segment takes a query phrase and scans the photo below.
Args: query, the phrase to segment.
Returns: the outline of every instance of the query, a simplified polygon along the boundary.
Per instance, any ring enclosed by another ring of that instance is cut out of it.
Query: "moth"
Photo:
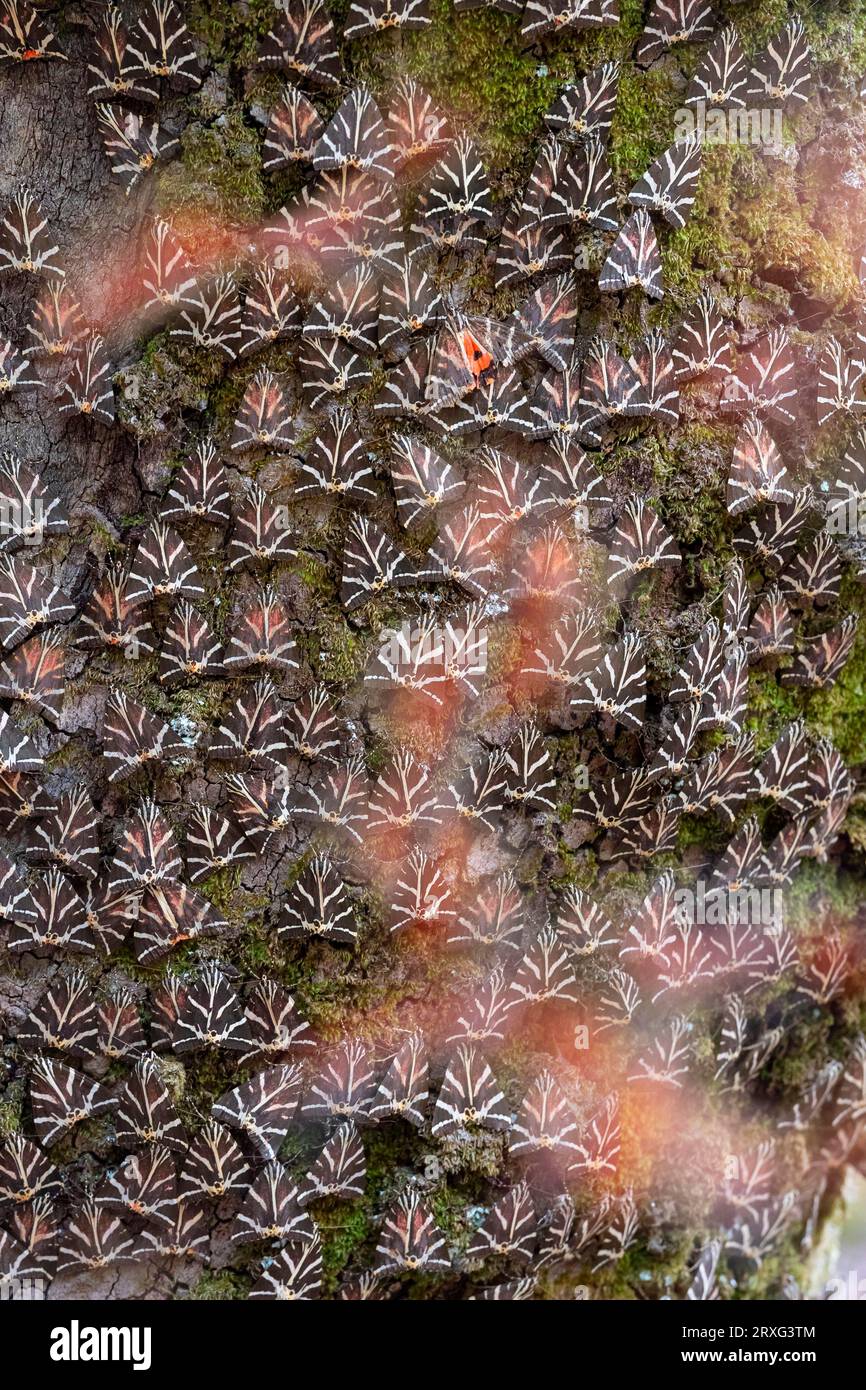
[[[710,4],[705,0],[654,0],[635,52],[635,61],[641,66],[649,66],[671,48],[683,43],[699,42],[713,37],[714,17]]]
[[[318,1296],[322,1282],[322,1251],[318,1234],[315,1239],[304,1244],[299,1251],[291,1246],[283,1250],[263,1269],[260,1277],[250,1290],[249,1298],[286,1301],[309,1300]]]
[[[80,878],[91,879],[96,877],[100,854],[99,835],[100,817],[85,787],[79,786],[57,798],[56,808],[35,827],[24,852],[28,860],[53,864]]]
[[[696,641],[689,651],[685,661],[678,670],[668,693],[668,700],[674,704],[686,701],[702,702],[713,690],[721,672],[724,656],[721,627],[716,619],[711,619],[701,630]]]
[[[562,372],[566,370],[573,354],[578,307],[577,288],[573,276],[567,274],[543,282],[524,303],[511,316],[516,328],[530,341],[533,350],[550,367]]]
[[[643,726],[646,689],[646,667],[639,633],[628,633],[607,654],[599,666],[577,684],[571,699],[572,708],[578,711],[595,710],[615,720],[634,732],[639,732]]]
[[[158,1257],[205,1259],[211,1241],[205,1225],[205,1215],[201,1205],[194,1202],[179,1201],[173,1209],[170,1226],[162,1222],[155,1230],[144,1229],[134,1252],[136,1259]]]
[[[251,1170],[240,1148],[225,1125],[209,1122],[193,1139],[183,1161],[178,1180],[178,1196],[181,1201],[222,1198],[231,1193],[246,1190]]]
[[[247,561],[257,564],[294,558],[297,553],[290,530],[287,509],[273,500],[258,483],[253,483],[249,488],[245,498],[235,512],[233,531],[228,549],[228,569],[236,569]]]
[[[148,764],[189,756],[189,746],[166,722],[120,690],[114,690],[106,702],[103,720],[103,756],[107,765],[109,781],[115,782],[126,779]]]
[[[174,522],[198,520],[214,525],[227,525],[230,519],[230,496],[226,472],[218,457],[218,450],[211,439],[200,441],[192,455],[185,460],[175,474],[160,508],[160,519],[165,522]]]
[[[567,226],[588,227],[598,231],[617,231],[616,201],[612,173],[605,144],[598,136],[590,135],[583,141],[570,149],[567,155],[560,155],[549,197],[537,212],[545,227]]]
[[[362,1141],[354,1120],[349,1120],[339,1124],[333,1134],[327,1141],[317,1159],[306,1175],[305,1184],[299,1199],[302,1204],[327,1197],[350,1200],[364,1195],[366,1180],[366,1158]]]
[[[96,1192],[96,1201],[100,1206],[141,1216],[150,1221],[171,1225],[177,1200],[177,1191],[175,1165],[170,1152],[164,1148],[155,1148],[144,1155],[128,1155],[118,1169],[108,1175]]]
[[[603,339],[597,338],[591,342],[584,360],[580,377],[578,412],[575,428],[589,444],[596,445],[601,442],[606,431],[619,419],[648,413],[648,405],[639,376],[632,365],[628,363]]]
[[[508,1007],[513,1008],[540,1004],[555,1000],[570,1003],[577,1003],[579,999],[577,982],[569,949],[554,927],[547,926],[542,929],[526,951],[517,967],[509,986]]]
[[[188,547],[178,533],[164,521],[156,520],[149,527],[139,542],[131,564],[125,587],[125,598],[128,603],[136,605],[164,598],[202,601],[205,596],[199,573]]]
[[[249,381],[234,424],[230,448],[234,450],[261,448],[276,451],[285,451],[292,447],[292,415],[283,387],[279,381],[267,368],[263,368]]]
[[[0,223],[0,271],[12,271],[35,275],[44,271],[61,278],[66,274],[58,260],[59,247],[52,242],[47,220],[29,189],[22,187],[16,193],[7,208]],[[2,40],[0,40],[0,58],[2,58]]]
[[[243,1204],[237,1213],[231,1233],[231,1239],[236,1243],[265,1240],[284,1240],[290,1245],[301,1243],[305,1245],[315,1240],[317,1235],[315,1224],[300,1205],[298,1188],[293,1181],[287,1168],[280,1162],[270,1161],[255,1178],[244,1199]]]
[[[397,435],[392,438],[390,470],[400,524],[409,530],[437,513],[443,505],[458,502],[465,493],[466,483],[452,463],[447,461],[428,445],[408,435]]]
[[[44,487],[38,474],[32,470],[13,453],[9,452],[0,457],[0,551],[10,555],[26,546],[37,548],[47,535],[67,533],[69,528],[67,512],[59,498],[51,496]]]
[[[131,823],[126,826],[112,862],[111,887],[127,885],[133,888],[142,888],[158,883],[170,882],[180,876],[182,863],[172,827],[155,802],[146,797],[137,809]]]
[[[428,375],[425,394],[428,402],[438,408],[446,407],[477,389],[495,367],[512,365],[531,350],[531,344],[512,325],[502,324],[486,316],[468,316],[446,307],[446,326],[438,332]]]
[[[756,796],[768,798],[782,809],[794,815],[802,813],[804,805],[803,793],[809,784],[805,775],[809,754],[805,723],[801,719],[790,722],[764,756],[756,770]]]
[[[186,829],[186,860],[191,882],[195,884],[205,881],[215,872],[254,857],[254,852],[243,836],[234,829],[228,819],[208,805],[199,803],[194,808]]]
[[[611,564],[610,577],[612,581],[629,579],[649,569],[675,567],[681,563],[682,557],[673,537],[654,509],[640,497],[632,497],[627,502],[623,513],[617,522],[609,555]]]
[[[748,75],[745,55],[739,35],[735,27],[729,23],[717,33],[690,80],[686,98],[686,106],[697,106],[701,103],[712,109],[740,109],[746,106]]]
[[[85,1059],[95,1055],[99,1021],[96,1005],[89,982],[82,972],[74,970],[67,975],[52,981],[47,990],[27,1015],[26,1021],[18,1033],[18,1041],[28,1047],[51,1049],[67,1056]],[[5,893],[7,884],[4,876],[3,887]]]
[[[121,1261],[134,1259],[134,1237],[123,1225],[117,1216],[103,1206],[98,1205],[93,1199],[87,1199],[77,1211],[67,1218],[60,1240],[57,1272],[62,1274],[69,1270],[99,1270],[110,1267]]]
[[[179,81],[184,85],[198,86],[202,81],[195,71],[197,60],[193,45],[180,11],[174,0],[149,0],[138,20],[133,42],[128,51],[136,58],[147,76],[172,80],[176,85]]]
[[[61,1186],[60,1174],[47,1157],[33,1141],[17,1132],[5,1137],[0,1148],[0,1197],[21,1207]]]
[[[602,62],[575,83],[570,83],[565,86],[544,116],[544,125],[560,139],[572,142],[594,136],[607,141],[616,107],[621,66],[618,60]]]
[[[727,509],[732,516],[763,503],[780,501],[791,502],[795,494],[786,481],[787,471],[777,445],[767,429],[756,418],[749,418],[742,425],[736,439],[727,485]]]
[[[452,897],[450,888],[435,857],[416,849],[408,857],[404,868],[400,869],[391,893],[389,905],[389,924],[392,934],[410,927],[428,927],[444,924],[455,915],[451,905]]]
[[[375,497],[375,491],[361,480],[373,475],[369,452],[354,423],[351,413],[344,408],[339,408],[329,415],[300,464],[302,478],[295,484],[295,497],[303,497],[320,494],[350,498],[355,501],[365,501]]]
[[[574,356],[567,364],[564,372],[548,371],[543,374],[537,386],[530,405],[530,411],[533,421],[533,438],[558,440],[564,444],[581,435],[589,436],[588,443],[601,441],[592,415],[581,407],[581,366]]]
[[[679,777],[689,768],[689,756],[693,751],[696,739],[703,725],[703,713],[700,705],[690,702],[676,711],[673,723],[664,730],[665,735],[658,747],[648,767],[649,778]]]
[[[533,1079],[518,1109],[509,1138],[509,1154],[522,1156],[548,1154],[555,1158],[564,1158],[577,1151],[576,1141],[579,1131],[574,1112],[561,1086],[549,1070],[544,1070]]]
[[[326,126],[312,102],[296,88],[286,85],[278,103],[271,109],[264,141],[264,157],[262,167],[269,172],[313,161],[313,151]]]
[[[64,648],[61,637],[55,633],[43,633],[30,639],[15,650],[0,666],[0,696],[12,700],[17,700],[55,720],[59,718],[65,690],[64,673]]]
[[[421,341],[412,345],[403,360],[387,373],[384,384],[373,400],[373,413],[375,417],[411,416],[426,424],[433,425],[432,408],[426,397],[427,382],[435,348],[433,343]]]
[[[432,170],[426,190],[425,218],[434,222],[451,217],[470,217],[474,220],[489,224],[493,218],[492,193],[488,176],[475,143],[469,136],[461,136],[453,141],[449,149]]]
[[[750,72],[747,93],[749,97],[783,106],[805,102],[809,96],[812,82],[811,63],[811,52],[802,22],[798,18],[793,20],[773,38],[759,55]]]
[[[672,353],[660,331],[656,329],[647,334],[638,344],[631,356],[628,364],[640,383],[640,396],[635,403],[640,405],[644,414],[667,425],[674,425],[679,420],[680,404],[679,391],[675,381],[675,372]]]
[[[515,282],[544,273],[557,274],[568,272],[572,264],[565,233],[557,227],[549,228],[536,221],[525,227],[521,226],[521,213],[519,208],[512,208],[508,214],[500,235],[494,272],[494,286],[497,291],[512,286]]]
[[[24,391],[41,387],[43,383],[40,377],[36,374],[35,369],[25,356],[15,348],[11,340],[0,338],[0,400],[17,391]]]
[[[170,337],[179,339],[193,347],[221,352],[230,362],[236,360],[241,343],[241,309],[236,282],[231,275],[221,275],[201,285],[197,281],[195,293],[179,313],[179,323],[170,329]]]
[[[354,0],[349,9],[350,19],[344,31],[344,37],[353,39],[363,34],[393,29],[408,30],[424,28],[432,23],[429,13],[429,0],[366,0],[365,4]]]
[[[458,401],[451,411],[429,411],[428,423],[451,435],[459,435],[477,430],[492,429],[526,436],[533,433],[533,422],[529,412],[529,406],[517,370],[497,369],[468,398]]]
[[[638,286],[651,299],[660,300],[664,294],[661,262],[658,245],[650,217],[643,207],[629,217],[620,230],[600,273],[598,282],[600,291],[616,293]]]
[[[226,929],[227,923],[209,902],[184,883],[154,882],[146,887],[138,908],[134,933],[134,945],[136,957],[140,964],[147,966],[162,960],[178,945],[208,936],[217,936]]]
[[[706,376],[713,378],[725,377],[731,371],[732,359],[729,332],[712,295],[704,290],[682,324],[672,352],[676,381],[680,383]]]
[[[25,64],[43,59],[58,59],[67,62],[67,57],[57,45],[55,36],[34,7],[25,0],[5,0],[4,9],[0,19],[0,64],[20,63]]]
[[[39,1055],[32,1064],[30,1078],[30,1101],[34,1127],[40,1141],[47,1146],[52,1145],[86,1119],[113,1109],[116,1103],[114,1096],[107,1088],[63,1063]]]
[[[429,1071],[427,1050],[423,1035],[416,1030],[406,1037],[393,1057],[377,1089],[370,1113],[372,1119],[402,1118],[417,1126],[424,1125],[429,1091],[428,1075]]]
[[[510,1128],[512,1119],[503,1094],[488,1063],[474,1046],[460,1046],[448,1062],[432,1118],[432,1131],[435,1137],[442,1139],[454,1138],[468,1126],[506,1132]]]
[[[618,944],[618,939],[612,923],[601,906],[584,891],[573,887],[568,889],[556,918],[556,927],[561,938],[572,952],[582,957],[594,955],[604,948]]]
[[[278,928],[279,935],[286,938],[323,939],[342,944],[353,945],[358,937],[353,903],[345,885],[329,855],[316,854],[304,868],[291,887],[283,905]]]
[[[148,1054],[136,1062],[121,1094],[117,1112],[117,1142],[138,1149],[144,1144],[156,1145],[177,1152],[184,1152],[189,1142],[161,1075],[156,1056]]]
[[[164,310],[174,310],[181,304],[196,306],[197,283],[195,273],[186,252],[174,233],[171,223],[164,219],[159,219],[153,224],[145,255],[145,266],[143,276],[143,285],[148,295],[144,307]]]
[[[256,268],[252,278],[246,289],[241,318],[238,356],[245,357],[273,344],[284,340],[301,328],[302,317],[300,304],[290,274],[263,261]]]
[[[348,94],[326,126],[313,149],[313,165],[316,171],[351,169],[374,175],[379,178],[393,179],[395,175],[393,152],[384,120],[369,88],[359,85]]]
[[[191,679],[214,678],[223,674],[221,644],[214,636],[206,619],[187,600],[181,600],[177,605],[167,627],[160,655],[158,678],[165,688]]]
[[[777,420],[786,425],[792,424],[795,418],[792,409],[796,396],[794,377],[795,362],[786,329],[777,329],[758,341],[744,359],[738,359],[732,374],[727,380],[720,404],[723,413],[744,414],[748,413]]]
[[[358,756],[330,770],[324,770],[313,783],[300,789],[294,806],[294,813],[299,817],[314,819],[333,829],[344,831],[359,844],[362,839],[362,832],[367,820],[367,810],[369,802],[369,790],[363,760]]]
[[[358,1040],[346,1039],[327,1053],[320,1067],[311,1079],[302,1107],[304,1115],[326,1119],[358,1119],[366,1116],[376,1091],[377,1086],[372,1058],[366,1045]]]
[[[341,278],[325,296],[315,304],[303,324],[302,333],[305,338],[334,338],[362,353],[373,354],[377,349],[379,298],[379,282],[371,266],[360,266]]]
[[[697,136],[691,136],[675,143],[653,162],[629,192],[628,200],[633,207],[645,209],[650,212],[659,212],[670,225],[678,229],[685,226],[692,213],[702,166],[703,141]]]
[[[332,402],[338,402],[350,393],[360,390],[372,380],[372,373],[363,363],[361,354],[341,339],[321,340],[315,339],[306,341],[305,350],[300,357],[300,366],[302,370],[302,389],[309,407],[313,411],[321,410]]]
[[[509,1021],[508,1010],[507,985],[503,967],[497,967],[481,985],[477,987],[463,1004],[464,1012],[458,1016],[456,1031],[448,1037],[447,1042],[475,1043],[493,1041],[500,1042],[504,1040],[506,1027]]]
[[[506,797],[509,802],[532,811],[555,810],[555,804],[550,795],[555,789],[556,785],[551,757],[542,734],[534,723],[523,724],[506,748],[505,755],[508,770],[506,778]]]
[[[835,338],[831,338],[825,346],[818,364],[818,380],[817,397],[818,425],[822,426],[838,415],[855,416],[866,409],[866,398],[863,393],[866,374],[866,364],[853,360]]]
[[[121,11],[111,4],[102,16],[102,29],[96,34],[94,60],[88,63],[87,71],[94,80],[88,88],[87,94],[104,102],[116,101],[121,103],[130,98],[149,103],[158,101],[158,85],[148,80],[140,61],[130,48],[129,35]]]
[[[342,82],[344,74],[333,27],[324,0],[290,0],[289,4],[281,10],[271,29],[259,45],[256,62],[260,67],[285,69],[325,89],[338,89]]]
[[[437,807],[436,796],[431,792],[429,770],[409,752],[402,750],[392,756],[379,774],[371,790],[367,825],[372,832],[390,830],[398,832],[418,827],[423,823],[437,825],[442,819],[434,813]],[[379,852],[385,857],[396,857],[382,847]]]
[[[115,108],[106,103],[97,103],[96,114],[111,171],[122,183],[127,197],[142,177],[151,171],[157,162],[175,151],[180,143],[176,138],[164,135],[157,119],[147,122],[134,111]]]
[[[857,614],[849,614],[841,623],[808,642],[796,656],[792,668],[782,673],[781,679],[782,685],[800,685],[817,689],[826,689],[832,686],[849,657],[855,640],[858,624]]]
[[[842,576],[842,566],[838,546],[833,536],[820,531],[808,544],[791,559],[779,577],[778,584],[781,591],[793,606],[803,609],[825,606],[839,599]]]
[[[299,1104],[302,1081],[301,1068],[296,1064],[283,1064],[257,1073],[252,1079],[224,1093],[212,1106],[211,1113],[214,1118],[243,1134],[262,1157],[269,1161],[274,1160]]]
[[[290,708],[286,719],[285,730],[287,746],[300,757],[310,761],[335,762],[341,745],[340,726],[327,690],[321,685],[315,685],[304,692]]]
[[[439,151],[447,142],[447,120],[426,91],[412,77],[401,77],[396,86],[389,108],[387,120],[389,135],[398,169]],[[430,22],[426,12],[428,0],[403,0],[403,5],[391,8],[390,0],[385,0],[385,14],[406,15],[397,27],[423,27]],[[378,8],[383,0],[371,0],[371,9]],[[360,10],[356,2],[353,8]]]
[[[282,788],[262,777],[247,777],[232,773],[226,780],[227,791],[233,812],[243,833],[260,854],[264,852],[269,846],[291,823],[292,818],[287,788]]]
[[[573,517],[575,530],[587,530],[592,515],[590,507],[603,507],[613,505],[605,481],[578,443],[568,438],[560,439],[554,438],[550,441],[539,469],[538,492],[538,511],[544,513],[553,512]]]
[[[390,589],[415,585],[436,577],[436,570],[431,566],[415,565],[390,539],[378,524],[355,514],[350,524],[344,548],[340,597],[344,608],[350,612],[362,606],[373,596]]]
[[[742,554],[753,556],[756,563],[774,572],[779,570],[797,549],[814,511],[814,503],[811,489],[804,487],[794,493],[791,503],[780,502],[764,508],[758,513],[748,518],[747,528],[738,532],[734,538],[734,548]]]
[[[25,355],[42,354],[51,357],[65,356],[71,352],[85,335],[87,326],[79,304],[65,287],[62,279],[53,277],[33,302],[27,333],[34,341],[35,345],[25,349]]]
[[[198,979],[187,989],[178,1011],[174,1044],[175,1051],[181,1053],[215,1047],[236,1051],[247,1051],[249,1046],[249,1032],[238,995],[226,976],[216,963],[207,964]]]
[[[466,1254],[471,1259],[503,1258],[522,1264],[531,1262],[539,1234],[538,1219],[529,1186],[524,1178],[495,1202],[481,1225],[472,1235]]]
[[[224,661],[226,671],[257,670],[284,670],[297,669],[298,663],[295,659],[296,642],[289,635],[289,620],[282,602],[273,585],[260,590],[236,620],[228,639]]]
[[[74,616],[75,606],[64,592],[41,573],[19,556],[0,554],[0,647],[7,652],[42,626],[70,620]]]
[[[398,353],[410,340],[412,335],[438,327],[442,316],[442,298],[431,275],[421,266],[404,259],[399,275],[387,275],[382,282],[379,300],[378,341],[381,351]]]
[[[104,647],[122,651],[130,660],[153,652],[155,648],[155,636],[151,624],[142,613],[141,605],[130,602],[127,593],[127,574],[121,563],[108,562],[104,577],[93,590],[80,615],[80,623],[75,640],[75,645],[88,651]]]
[[[477,823],[489,830],[497,830],[497,819],[506,804],[507,764],[504,751],[496,750],[463,768],[447,786],[448,798],[439,803],[439,809],[470,823]]]
[[[532,1274],[521,1279],[498,1284],[484,1289],[478,1293],[470,1296],[470,1301],[524,1301],[533,1299],[537,1289],[537,1279]]]
[[[245,1015],[249,1039],[245,1053],[245,1060],[262,1060],[272,1062],[280,1060],[299,1047],[312,1047],[316,1045],[310,1034],[309,1025],[297,1016],[293,997],[275,981],[265,979],[256,982],[246,1000]]]
[[[521,30],[521,38],[534,40],[548,34],[561,32],[568,29],[581,30],[586,29],[590,30],[619,24],[619,4],[617,0],[560,0],[556,7],[547,0],[527,0],[523,15]]]
[[[10,718],[3,710],[0,714],[0,773],[5,775],[16,772],[31,773],[42,772],[43,760],[34,743]]]
[[[444,686],[448,679],[445,667],[445,645],[444,636],[433,618],[427,617],[414,631],[392,630],[374,658],[364,680],[369,683],[379,682],[413,694],[421,694],[441,706],[442,700],[435,687]]]
[[[71,364],[58,392],[60,412],[72,411],[87,418],[95,418],[106,424],[113,424],[115,416],[112,381],[112,367],[105,353],[104,342],[100,335],[90,331],[70,354]]]
[[[374,1268],[376,1274],[448,1270],[452,1267],[445,1248],[445,1238],[429,1208],[416,1191],[408,1191],[403,1194],[387,1213],[378,1239]]]
[[[146,1050],[146,1042],[137,1003],[130,991],[121,991],[100,1001],[98,1013],[99,1031],[97,1042],[98,1053],[112,1061],[140,1057]]]
[[[692,1044],[687,1038],[690,1027],[688,1019],[676,1017],[668,1021],[661,1035],[654,1039],[651,1047],[636,1059],[637,1071],[628,1077],[629,1083],[642,1082],[682,1089],[683,1084],[682,1077],[689,1073],[688,1060],[692,1051]],[[700,978],[701,971],[691,978]]]

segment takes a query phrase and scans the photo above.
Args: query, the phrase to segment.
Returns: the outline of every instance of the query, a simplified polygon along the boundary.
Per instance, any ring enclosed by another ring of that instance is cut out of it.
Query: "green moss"
[[[190,1300],[215,1301],[223,1301],[247,1297],[253,1279],[243,1273],[233,1269],[217,1271],[205,1271],[187,1295]]]

